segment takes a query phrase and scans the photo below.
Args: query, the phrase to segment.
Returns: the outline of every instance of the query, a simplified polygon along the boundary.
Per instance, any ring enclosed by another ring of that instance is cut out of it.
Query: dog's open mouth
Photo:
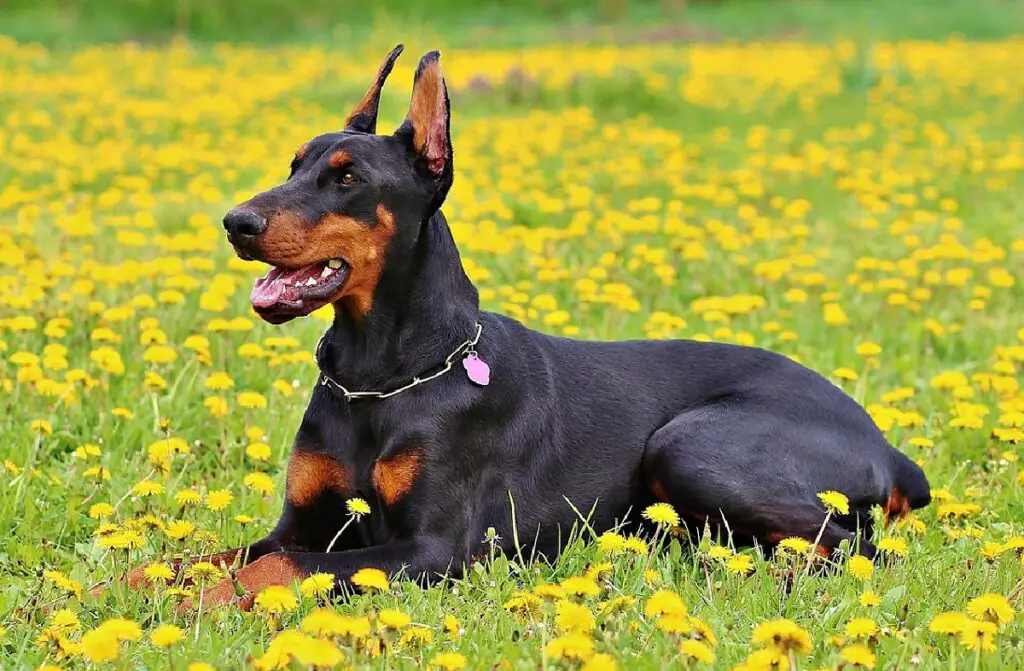
[[[335,258],[296,269],[274,267],[263,277],[256,280],[250,295],[251,305],[262,318],[272,323],[278,323],[300,316],[306,315],[328,303],[335,297],[348,278],[350,267],[344,260]]]

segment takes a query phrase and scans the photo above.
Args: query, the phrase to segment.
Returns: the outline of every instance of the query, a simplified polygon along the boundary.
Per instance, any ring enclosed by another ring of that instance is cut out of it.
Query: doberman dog
[[[687,521],[710,524],[770,546],[789,535],[818,541],[820,551],[836,551],[843,540],[866,557],[876,553],[869,539],[873,506],[892,519],[930,502],[929,484],[918,466],[890,445],[865,411],[831,382],[782,355],[755,348],[690,341],[581,342],[533,332],[509,317],[482,311],[441,208],[454,178],[449,99],[437,52],[426,53],[417,67],[408,117],[392,135],[375,134],[381,88],[402,48],[400,44],[385,58],[372,85],[341,131],[320,135],[296,151],[288,181],[234,208],[223,219],[228,238],[239,256],[273,266],[252,288],[251,305],[262,319],[278,325],[332,303],[336,315],[316,351],[320,374],[289,456],[284,512],[269,535],[247,547],[215,555],[212,561],[245,565],[206,592],[206,603],[251,602],[253,592],[316,572],[332,573],[340,589],[364,566],[421,578],[458,574],[479,551],[487,529],[497,530],[501,550],[555,556],[584,512],[591,529],[600,533],[655,501],[669,502]],[[816,493],[834,489],[850,498],[850,514],[833,516],[822,530],[826,510]],[[373,511],[334,538],[347,519],[346,500],[366,498]]]

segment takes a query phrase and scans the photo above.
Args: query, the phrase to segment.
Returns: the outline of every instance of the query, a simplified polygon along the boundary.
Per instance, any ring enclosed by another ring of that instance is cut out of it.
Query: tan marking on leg
[[[898,488],[893,487],[890,493],[890,495],[883,508],[885,519],[885,525],[887,526],[896,519],[905,516],[911,512],[911,506],[909,501]]]
[[[351,492],[351,481],[345,468],[339,461],[325,454],[316,452],[293,452],[289,460],[286,490],[287,499],[296,506],[308,506],[329,489],[344,495]]]
[[[236,594],[235,585],[230,577],[224,578],[212,587],[205,590],[203,596],[204,609],[208,607],[212,608],[229,604],[237,600],[242,610],[250,610],[258,593],[269,586],[280,585],[286,586],[307,576],[296,564],[283,553],[274,553],[263,557],[235,572],[235,578],[246,593],[241,598]],[[181,609],[190,611],[194,604],[190,602],[183,602]]]
[[[650,490],[657,500],[664,502],[669,502],[669,497],[664,487],[660,481],[655,478],[649,478],[647,483]]]
[[[409,492],[420,472],[421,466],[422,448],[413,447],[391,458],[378,460],[374,465],[372,471],[372,484],[386,505],[393,505],[399,501]]]

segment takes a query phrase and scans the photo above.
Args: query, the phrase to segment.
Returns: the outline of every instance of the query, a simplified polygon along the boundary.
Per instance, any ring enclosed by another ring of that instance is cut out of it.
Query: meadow
[[[695,338],[760,346],[782,352],[826,375],[864,405],[892,443],[922,464],[933,486],[934,504],[875,534],[882,556],[874,565],[854,558],[817,559],[806,539],[790,539],[779,553],[734,546],[723,536],[680,537],[667,510],[653,511],[666,530],[652,539],[593,533],[582,520],[567,551],[552,565],[497,555],[432,589],[367,571],[360,593],[331,601],[318,578],[263,594],[252,614],[230,609],[180,614],[175,607],[218,576],[218,567],[199,565],[195,588],[163,583],[135,592],[118,582],[132,566],[181,554],[206,552],[260,538],[280,512],[289,447],[317,373],[310,353],[333,316],[330,307],[278,329],[259,321],[248,304],[250,285],[266,268],[233,257],[219,221],[230,206],[285,179],[294,148],[341,123],[394,38],[357,44],[81,44],[64,51],[0,37],[0,528],[0,669],[434,668],[439,669],[1014,669],[1024,657],[1024,471],[1019,460],[1024,431],[1024,224],[1024,39],[770,40],[720,43],[548,44],[510,50],[411,41],[383,96],[380,132],[392,130],[404,117],[416,55],[438,46],[452,95],[456,182],[444,208],[484,305],[540,330],[580,338]]]

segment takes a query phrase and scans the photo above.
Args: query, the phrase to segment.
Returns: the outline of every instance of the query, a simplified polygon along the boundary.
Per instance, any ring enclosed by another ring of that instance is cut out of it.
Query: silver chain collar
[[[475,347],[478,343],[482,333],[482,325],[477,321],[476,326],[476,332],[473,338],[462,343],[445,359],[443,368],[426,377],[414,377],[411,382],[401,387],[386,392],[378,391],[351,391],[320,370],[320,384],[334,389],[342,394],[347,402],[362,399],[384,399],[394,396],[442,376],[450,371],[460,355],[476,355]],[[317,363],[319,368],[319,355],[326,332],[319,340],[315,352]]]

